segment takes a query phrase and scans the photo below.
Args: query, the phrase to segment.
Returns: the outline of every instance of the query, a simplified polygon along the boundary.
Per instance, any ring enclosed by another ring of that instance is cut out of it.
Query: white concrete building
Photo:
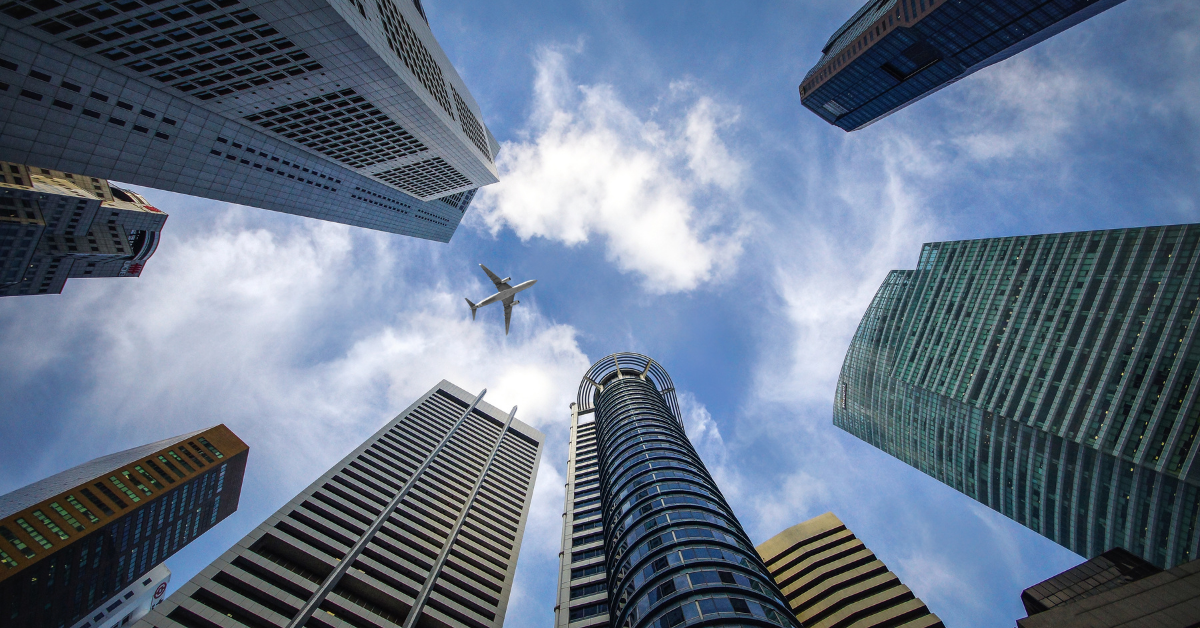
[[[68,1],[14,0],[0,6],[0,159],[433,240],[448,242],[477,188],[498,181],[494,157],[499,148],[468,89],[434,39],[418,0],[195,0],[168,2],[146,0]]]

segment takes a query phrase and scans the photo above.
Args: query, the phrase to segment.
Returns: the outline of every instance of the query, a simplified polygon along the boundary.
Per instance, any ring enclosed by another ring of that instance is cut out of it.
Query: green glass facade
[[[891,271],[862,319],[843,364],[836,392],[833,424],[1087,558],[1119,545],[1159,566],[1170,567],[1196,558],[1200,473],[1194,445],[1200,423],[1196,381],[1200,350],[1194,323],[1200,280],[1196,256],[1200,224],[932,243],[923,246],[916,270]]]

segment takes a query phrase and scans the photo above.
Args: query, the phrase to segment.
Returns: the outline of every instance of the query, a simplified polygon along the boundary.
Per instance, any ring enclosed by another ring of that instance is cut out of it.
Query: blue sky
[[[756,543],[793,524],[831,509],[950,626],[1011,626],[1022,613],[1018,592],[1082,559],[832,427],[831,404],[836,375],[857,322],[888,269],[913,267],[922,241],[1194,222],[1200,217],[1200,15],[1188,0],[1133,0],[861,131],[846,135],[800,107],[796,87],[826,39],[860,4],[850,0],[815,2],[527,2],[443,0],[425,2],[432,27],[502,143],[500,183],[484,189],[448,246],[151,190],[143,193],[170,215],[163,242],[140,279],[71,280],[61,296],[0,299],[1,493],[94,457],[216,423],[226,423],[252,447],[240,511],[169,560],[178,587],[442,377],[487,396],[548,435],[507,622],[512,627],[550,626],[555,598],[569,404],[588,364],[612,351],[641,351],[664,364],[680,389],[690,435]],[[489,293],[478,263],[538,286],[523,295],[507,338],[498,309],[471,321],[462,297]]]

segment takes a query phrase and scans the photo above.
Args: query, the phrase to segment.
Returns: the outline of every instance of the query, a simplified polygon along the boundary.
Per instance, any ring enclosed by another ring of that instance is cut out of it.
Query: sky
[[[679,391],[688,433],[750,536],[757,544],[796,523],[831,510],[949,626],[1010,627],[1023,615],[1019,592],[1083,559],[831,426],[833,393],[841,362],[860,317],[889,269],[913,269],[922,242],[1195,222],[1200,216],[1200,16],[1190,0],[1132,0],[850,135],[801,108],[796,88],[830,34],[861,5],[854,0],[794,2],[425,0],[432,30],[471,90],[500,144],[500,183],[482,189],[448,245],[136,187],[170,216],[159,248],[138,279],[72,279],[61,295],[0,299],[0,494],[101,455],[223,422],[249,444],[250,454],[239,511],[168,560],[176,589],[442,378],[486,396],[547,435],[506,624],[515,628],[553,625],[570,402],[588,365],[613,351],[645,352],[668,369]],[[502,275],[539,283],[521,296],[507,338],[499,308],[483,309],[474,323],[463,300],[491,293],[480,262]]]

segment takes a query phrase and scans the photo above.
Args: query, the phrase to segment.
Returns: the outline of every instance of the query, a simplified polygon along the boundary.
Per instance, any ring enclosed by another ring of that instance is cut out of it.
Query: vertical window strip
[[[44,549],[50,549],[54,546],[37,530],[23,518],[16,518],[15,523],[20,527],[36,542]]]
[[[182,466],[186,469],[188,473],[194,473],[194,469],[186,462],[173,450],[168,450],[167,454],[177,461]],[[185,453],[187,453],[185,449]],[[181,474],[181,478],[183,477]]]
[[[140,479],[134,476],[128,471],[121,471],[122,475],[125,477],[126,481],[133,485],[141,491],[142,491],[146,497],[153,495],[152,491],[143,484]]]
[[[40,510],[35,510],[32,514],[37,519],[48,529],[62,540],[69,539],[69,535],[59,526]]]
[[[19,566],[17,562],[13,559],[4,551],[0,549],[0,564],[4,564],[6,568],[10,569],[15,568]]]
[[[140,465],[134,467],[135,471],[146,479],[150,484],[150,485],[159,490],[163,490],[164,489],[163,485],[159,483],[155,477],[147,472]],[[160,469],[159,473],[162,473]]]
[[[113,510],[104,502],[97,497],[88,488],[84,488],[79,492],[87,499],[102,511],[102,513],[108,516],[115,514]],[[99,487],[102,486],[98,484],[95,486]],[[115,494],[111,496],[115,499]],[[107,489],[101,489],[102,491]]]
[[[132,502],[136,503],[142,501],[139,497],[114,475],[109,478],[110,482],[119,490],[123,492]]]
[[[204,451],[193,442],[189,441],[187,444],[206,461],[211,464],[215,461]]]
[[[173,484],[175,480],[152,460],[147,459],[146,462],[149,467],[168,482]],[[162,456],[158,456],[159,460],[163,461],[168,466],[170,466]],[[172,467],[172,468],[177,474],[179,472]],[[179,477],[183,477],[181,473]]]
[[[27,558],[33,559],[37,554],[30,548],[18,537],[14,533],[4,526],[0,526],[0,536],[3,537]]]
[[[50,506],[70,527],[74,528],[77,532],[81,532],[85,531],[85,527],[68,511],[56,502],[52,502]]]
[[[66,499],[69,504],[86,517],[92,523],[98,523],[100,519],[82,504],[72,495],[68,495]],[[82,527],[80,527],[78,531],[82,531]]]
[[[176,448],[180,451],[190,460],[194,463],[197,468],[204,468],[205,465],[186,447],[181,445]]]
[[[185,473],[181,472],[178,468],[163,456],[159,454],[158,458],[163,464],[182,480],[185,476]],[[171,452],[167,452],[173,455],[171,457],[178,459],[178,456]],[[180,460],[180,461],[182,465],[182,460]]]
[[[221,452],[221,450],[216,448],[214,444],[210,443],[208,438],[201,436],[196,440],[203,444],[205,449],[212,451],[212,455],[216,456],[220,459],[225,456]]]

